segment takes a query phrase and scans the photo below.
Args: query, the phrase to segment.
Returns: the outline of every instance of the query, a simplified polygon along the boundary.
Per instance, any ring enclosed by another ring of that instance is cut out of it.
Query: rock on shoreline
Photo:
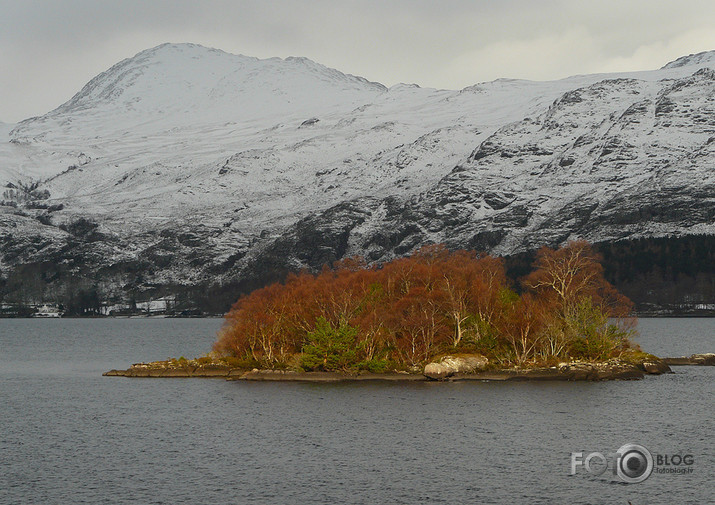
[[[443,357],[439,363],[436,362],[427,364],[424,370],[424,375],[428,378],[436,380],[441,380],[459,374],[468,374],[485,369],[488,363],[488,359],[480,355],[463,355],[458,357],[448,356]]]
[[[683,356],[679,357],[663,358],[663,361],[670,366],[690,366],[694,365],[705,366],[715,366],[715,353],[705,353],[703,354],[694,354],[688,357]]]
[[[434,380],[566,380],[571,381],[626,380],[641,379],[645,374],[656,375],[672,372],[668,364],[658,357],[644,353],[626,355],[622,358],[615,358],[602,362],[586,362],[580,361],[560,363],[558,366],[505,369],[490,371],[486,370],[488,363],[487,358],[477,355],[469,355],[457,357],[446,356],[439,362],[431,363],[425,366],[424,375],[428,378]]]

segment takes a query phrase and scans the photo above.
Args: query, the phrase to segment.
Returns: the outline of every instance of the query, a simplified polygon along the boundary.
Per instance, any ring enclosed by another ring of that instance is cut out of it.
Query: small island
[[[345,380],[391,380],[412,381],[445,380],[587,380],[640,379],[645,375],[671,372],[667,361],[642,351],[630,341],[636,325],[631,302],[605,280],[599,257],[586,241],[574,241],[559,249],[543,248],[538,252],[532,272],[520,279],[508,279],[503,259],[468,251],[450,251],[441,245],[427,246],[407,257],[369,268],[361,258],[345,260],[316,274],[304,273],[289,275],[285,282],[272,284],[241,297],[225,317],[226,321],[210,354],[194,359],[181,358],[134,365],[126,370],[111,370],[103,375],[131,377],[210,377],[234,380],[332,381]],[[690,364],[672,357],[672,365]]]

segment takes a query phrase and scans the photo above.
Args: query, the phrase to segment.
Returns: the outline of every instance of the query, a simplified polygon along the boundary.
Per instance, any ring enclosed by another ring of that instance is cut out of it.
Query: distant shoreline
[[[40,318],[27,314],[20,315],[0,313],[0,319],[202,319],[223,318],[226,314],[193,314],[189,315],[171,314],[127,314],[109,315],[99,314],[77,315],[64,315],[58,318]],[[656,319],[673,318],[683,319],[700,318],[715,318],[715,311],[711,310],[703,310],[699,312],[686,311],[680,312],[652,311],[638,312],[634,312],[633,316],[639,318],[652,318]]]
[[[225,316],[222,314],[210,314],[183,316],[181,315],[143,315],[139,314],[135,315],[89,315],[77,316],[77,315],[48,318],[37,317],[25,315],[20,316],[12,315],[7,315],[1,314],[0,319],[220,319]]]
[[[224,314],[177,315],[148,315],[144,314],[126,315],[79,315],[63,316],[59,318],[39,318],[28,315],[14,315],[0,314],[0,319],[198,319],[223,318]],[[684,319],[697,318],[715,318],[715,311],[704,311],[700,313],[686,312],[667,313],[661,312],[635,312],[634,316],[638,318],[680,318]]]

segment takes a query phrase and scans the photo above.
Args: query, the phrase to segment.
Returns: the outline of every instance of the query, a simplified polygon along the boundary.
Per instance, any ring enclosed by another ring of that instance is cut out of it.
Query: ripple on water
[[[713,367],[677,368],[676,374],[629,382],[579,383],[350,383],[324,384],[227,382],[219,380],[137,380],[101,377],[101,372],[139,361],[203,354],[210,347],[221,320],[0,320],[0,402],[0,503],[90,504],[157,503],[477,503],[706,503],[712,500]],[[695,456],[694,474],[685,476],[654,475],[639,485],[618,485],[580,473],[569,477],[570,452],[613,451],[627,442],[641,443],[656,453],[688,452]],[[656,353],[684,349],[677,355],[712,349],[715,320],[655,319],[641,321],[641,346]]]

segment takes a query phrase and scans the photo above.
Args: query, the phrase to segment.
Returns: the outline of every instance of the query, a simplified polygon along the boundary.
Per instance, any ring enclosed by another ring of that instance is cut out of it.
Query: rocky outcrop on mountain
[[[705,68],[686,78],[649,85],[635,80],[609,80],[564,94],[542,115],[503,127],[476,147],[469,158],[425,192],[395,207],[393,200],[383,201],[380,223],[375,223],[367,236],[358,229],[361,240],[354,245],[354,252],[369,251],[371,259],[383,259],[408,252],[427,242],[443,242],[454,248],[469,248],[506,254],[581,237],[593,241],[616,240],[653,234],[677,234],[686,229],[713,232],[715,208],[715,72]],[[332,208],[328,219],[332,220],[339,208]]]

